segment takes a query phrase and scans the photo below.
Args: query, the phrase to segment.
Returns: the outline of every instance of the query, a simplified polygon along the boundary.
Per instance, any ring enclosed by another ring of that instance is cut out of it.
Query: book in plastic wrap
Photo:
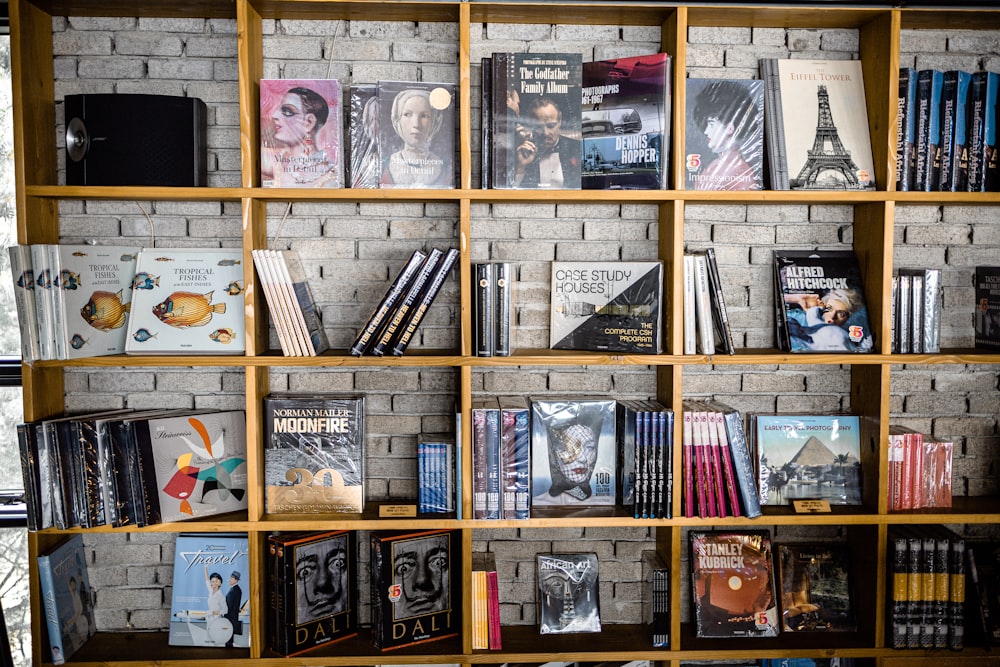
[[[775,637],[780,632],[772,563],[772,549],[769,530],[747,530],[743,531],[690,531],[693,616],[698,637]]]
[[[64,664],[96,631],[93,609],[93,597],[87,569],[88,558],[81,534],[75,534],[63,540],[55,548],[37,557],[38,577],[51,652],[51,660],[54,665]]]
[[[1000,266],[976,266],[975,271],[975,310],[974,315],[975,347],[995,350],[1000,348]]]
[[[531,507],[556,506],[595,506],[615,504],[617,492],[616,403],[613,399],[581,397],[531,399]]]
[[[349,119],[348,123],[349,141],[348,181],[350,188],[378,188],[380,171],[378,151],[379,106],[377,94],[377,84],[351,84],[349,91]]]
[[[598,559],[595,553],[537,554],[538,597],[540,634],[555,634],[601,632]]]
[[[310,395],[272,394],[264,398],[264,455],[265,511],[269,514],[306,513],[361,513],[364,507],[365,435],[365,401],[362,395]]]
[[[409,532],[374,531],[370,535],[371,627],[375,648],[388,650],[460,635],[462,621],[461,564],[461,531],[440,530]]]
[[[129,354],[243,354],[245,350],[244,277],[241,249],[147,248],[140,252],[136,267],[136,287],[133,294],[125,351]]]
[[[666,52],[641,56],[617,58],[583,63],[582,120],[583,151],[582,188],[587,189],[663,189],[668,187],[672,96],[670,73],[671,58]]]
[[[250,646],[251,636],[250,609],[250,572],[247,535],[229,533],[207,534],[181,533],[176,536],[168,643],[172,646],[192,646],[222,648],[245,648]]]
[[[550,304],[550,348],[560,349],[657,354],[662,350],[663,270],[662,262],[574,262],[554,261],[552,265]]]
[[[781,595],[782,629],[789,632],[854,632],[857,628],[851,583],[850,553],[846,544],[828,543],[794,544],[778,544],[778,567]]]
[[[791,504],[792,500],[817,499],[840,505],[861,505],[860,419],[857,415],[835,414],[788,415],[760,415],[752,417],[761,505]]]
[[[670,623],[670,568],[657,551],[653,550],[644,550],[642,554],[642,596],[643,622],[650,630],[652,637],[652,646],[659,648],[669,647]]]
[[[685,188],[692,190],[720,190],[727,191],[760,190],[763,186],[764,128],[764,82],[759,80],[689,78],[686,82],[687,90],[685,165]]]
[[[455,146],[456,88],[454,84],[410,81],[378,81],[377,95],[380,117],[379,126],[380,188],[455,188]]]
[[[261,183],[263,187],[311,188],[344,188],[342,100],[340,82],[335,79],[261,79],[260,85],[261,151]]]

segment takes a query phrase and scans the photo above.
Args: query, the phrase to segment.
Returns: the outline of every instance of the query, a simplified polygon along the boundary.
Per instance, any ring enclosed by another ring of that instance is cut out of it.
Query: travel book
[[[125,352],[129,354],[241,354],[245,353],[244,274],[242,249],[145,248],[140,252],[136,267],[136,282],[128,324]]]
[[[251,643],[250,602],[250,570],[247,534],[223,533],[181,533],[176,536],[175,546],[168,644],[172,646],[192,646],[222,648],[247,648]]]
[[[596,553],[537,554],[538,602],[539,634],[558,634],[600,632],[602,628],[600,610],[599,587],[599,561]]]
[[[37,557],[38,575],[52,664],[57,665],[64,664],[96,631],[94,619],[94,600],[88,574],[88,558],[81,533],[66,538],[55,547]]]
[[[828,543],[794,544],[777,544],[778,556],[777,564],[781,595],[782,630],[788,632],[852,632],[857,630],[850,565],[850,551],[846,544]]]
[[[689,536],[691,548],[690,557],[692,582],[691,589],[696,636],[716,638],[737,637],[776,637],[779,632],[779,621],[772,561],[772,549],[769,530],[734,531],[690,531]]]
[[[840,352],[865,353],[874,351],[874,338],[867,311],[862,277],[857,259],[851,250],[774,250],[774,259],[778,341],[780,349],[793,352]]]
[[[976,266],[975,271],[975,310],[974,315],[975,347],[994,350],[1000,349],[1000,266]]]
[[[269,514],[361,513],[364,507],[365,435],[365,398],[359,395],[315,394],[270,394],[263,399],[263,431],[265,511]]]
[[[664,189],[668,187],[671,128],[671,58],[666,52],[640,56],[626,57],[582,63],[582,129],[583,145],[582,188],[587,189]]]
[[[260,84],[261,151],[261,182],[263,187],[314,188],[344,188],[342,98],[340,82],[335,79],[261,79]]]
[[[764,140],[764,82],[758,80],[688,78],[686,82],[687,92],[685,164],[685,188],[692,190],[759,190],[763,188]]]
[[[380,188],[455,188],[455,123],[457,103],[455,84],[409,81],[378,81],[377,94],[380,115],[379,126]]]
[[[600,352],[621,352],[655,354],[662,352],[663,269],[662,262],[576,262],[554,261],[552,265],[550,301],[550,348],[556,349],[586,350]]]

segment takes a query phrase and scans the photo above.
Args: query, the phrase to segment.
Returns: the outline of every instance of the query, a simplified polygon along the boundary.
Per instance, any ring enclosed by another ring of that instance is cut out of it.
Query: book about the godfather
[[[698,637],[775,637],[780,632],[772,563],[772,549],[769,530],[746,530],[742,531],[692,531],[690,535],[693,614]]]
[[[662,351],[663,269],[661,262],[573,262],[553,261],[552,266],[550,301],[550,348],[560,349],[657,354]]]
[[[347,529],[315,533],[275,534],[269,538],[269,566],[273,574],[271,582],[274,598],[275,628],[270,643],[271,649],[282,655],[291,656],[357,635],[358,579],[356,533]]]
[[[792,352],[837,352],[868,353],[874,350],[873,330],[869,320],[860,268],[856,257],[852,251],[828,250],[803,251],[787,250],[775,250],[776,298],[779,313],[778,332],[784,331],[784,336],[779,336],[779,347]]]
[[[974,315],[975,343],[976,348],[993,349],[1000,349],[1000,266],[977,266],[975,270],[975,311]]]
[[[461,531],[440,530],[409,532],[371,532],[370,537],[372,624],[373,641],[377,649],[388,650],[456,636],[460,633],[462,620],[461,563]]]
[[[247,453],[245,412],[241,411],[201,412],[189,415],[147,419],[136,423],[136,437],[149,524],[185,520],[247,509]]]
[[[531,399],[531,507],[556,506],[583,507],[615,504],[617,491],[616,402],[612,399],[584,397],[548,397]]]
[[[848,60],[766,59],[762,61],[763,77],[770,92],[768,113],[775,122],[770,136],[766,136],[772,173],[771,189],[872,190],[876,187],[861,61]]]
[[[790,632],[834,632],[853,631],[857,629],[851,584],[850,552],[846,544],[828,543],[813,543],[809,544],[777,544],[778,556],[777,563],[781,594],[782,630]]]
[[[231,249],[148,248],[141,251],[137,262],[131,312],[129,316],[125,351],[129,354],[243,354],[245,349],[244,290],[244,269],[242,265],[242,252],[239,248]]]
[[[791,504],[793,500],[818,499],[841,505],[861,505],[860,419],[857,415],[834,414],[815,414],[811,415],[754,415],[754,436],[757,456],[758,484],[761,505]]]
[[[94,619],[93,598],[87,568],[88,559],[82,534],[75,534],[65,539],[53,549],[37,557],[38,574],[51,654],[51,660],[54,665],[64,664],[96,631]]]
[[[583,189],[664,189],[668,186],[672,96],[670,72],[671,57],[665,52],[641,56],[620,58],[583,63],[582,120],[583,152],[582,185]]]
[[[455,84],[408,81],[378,81],[377,94],[380,117],[379,124],[380,188],[455,188],[455,168],[454,164],[455,144],[456,89]]]
[[[180,533],[176,537],[168,644],[172,646],[193,646],[223,648],[248,648],[251,640],[250,605],[250,572],[247,535],[243,534],[194,534]]]
[[[686,84],[686,108],[685,187],[691,190],[759,190],[763,188],[764,139],[764,81],[757,80],[688,78]]]
[[[260,85],[261,151],[261,182],[263,187],[314,188],[344,188],[342,98],[340,83],[335,79],[261,79]]]
[[[598,559],[595,553],[567,553],[563,554],[537,554],[538,595],[538,613],[540,634],[555,634],[601,632]]]
[[[314,394],[310,395],[272,394],[264,398],[264,444],[265,511],[270,514],[307,513],[361,513],[364,505],[365,433],[365,400],[361,395]]]
[[[495,188],[536,189],[581,189],[582,159],[582,56],[578,53],[494,53],[492,58],[493,68],[493,184]]]

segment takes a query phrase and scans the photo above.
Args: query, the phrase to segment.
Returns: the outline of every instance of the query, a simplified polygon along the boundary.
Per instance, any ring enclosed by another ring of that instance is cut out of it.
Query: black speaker
[[[144,186],[205,186],[207,182],[207,150],[206,146],[207,106],[198,98],[145,94],[77,94],[64,96],[66,139],[66,181],[68,185]]]

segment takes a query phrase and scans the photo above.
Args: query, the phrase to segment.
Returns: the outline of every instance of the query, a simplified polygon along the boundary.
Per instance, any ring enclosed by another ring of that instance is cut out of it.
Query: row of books
[[[530,517],[531,499],[531,419],[529,403],[524,397],[474,398],[472,408],[472,430],[473,496],[472,519],[526,519]]]
[[[498,575],[494,553],[488,552],[473,552],[472,581],[473,592],[471,597],[473,613],[472,634],[472,649],[477,650],[502,650],[502,634],[500,618]]]
[[[1000,350],[1000,266],[977,266],[975,270],[975,292],[974,327],[975,332],[974,343],[977,348],[992,350]]]
[[[619,401],[617,405],[617,422],[620,457],[620,502],[624,507],[632,506],[634,518],[670,518],[672,514],[673,482],[673,467],[672,462],[674,413],[655,401]]]
[[[516,278],[515,273],[515,265],[509,262],[479,262],[472,265],[473,287],[473,335],[475,355],[480,357],[501,356],[510,356],[513,348],[512,335],[514,327],[513,291]]]
[[[22,358],[29,363],[36,360],[72,359],[115,354],[241,354],[245,351],[244,294],[242,255],[240,249],[175,249],[85,245],[34,244],[9,246],[17,312],[20,323]]]
[[[909,428],[896,425],[890,425],[888,453],[889,457],[888,510],[893,511],[930,508],[950,508],[952,504],[952,466],[954,446],[952,442],[938,440]]]
[[[379,302],[357,335],[349,350],[352,356],[372,355],[376,356],[389,355],[398,356],[403,354],[411,342],[428,309],[434,301],[459,257],[459,252],[455,247],[444,250],[433,248],[428,253],[416,249],[395,277]]]
[[[461,513],[458,506],[461,502],[461,456],[456,447],[456,439],[450,434],[419,434],[417,448],[418,486],[417,511],[421,513],[456,513],[460,519]]]
[[[315,302],[300,258],[297,252],[290,250],[277,251],[265,249],[254,249],[251,254],[277,334],[283,356],[316,356],[327,351],[330,346],[321,317],[321,313]]]
[[[17,425],[29,529],[113,526],[142,526],[197,518],[247,509],[246,419],[243,411],[177,410],[114,410],[53,418]]]
[[[900,268],[892,278],[892,353],[940,353],[941,320],[943,293],[941,282],[941,270],[936,268],[913,269],[909,268]]]
[[[670,646],[670,571],[668,565],[656,550],[643,550],[642,555],[642,573],[643,590],[642,595],[643,623],[650,627],[652,638],[652,646],[656,648],[666,648]]]
[[[700,252],[685,253],[683,274],[684,292],[683,302],[684,324],[684,354],[715,354],[718,348],[729,354],[735,354],[735,345],[730,325],[714,248],[710,247]]]

